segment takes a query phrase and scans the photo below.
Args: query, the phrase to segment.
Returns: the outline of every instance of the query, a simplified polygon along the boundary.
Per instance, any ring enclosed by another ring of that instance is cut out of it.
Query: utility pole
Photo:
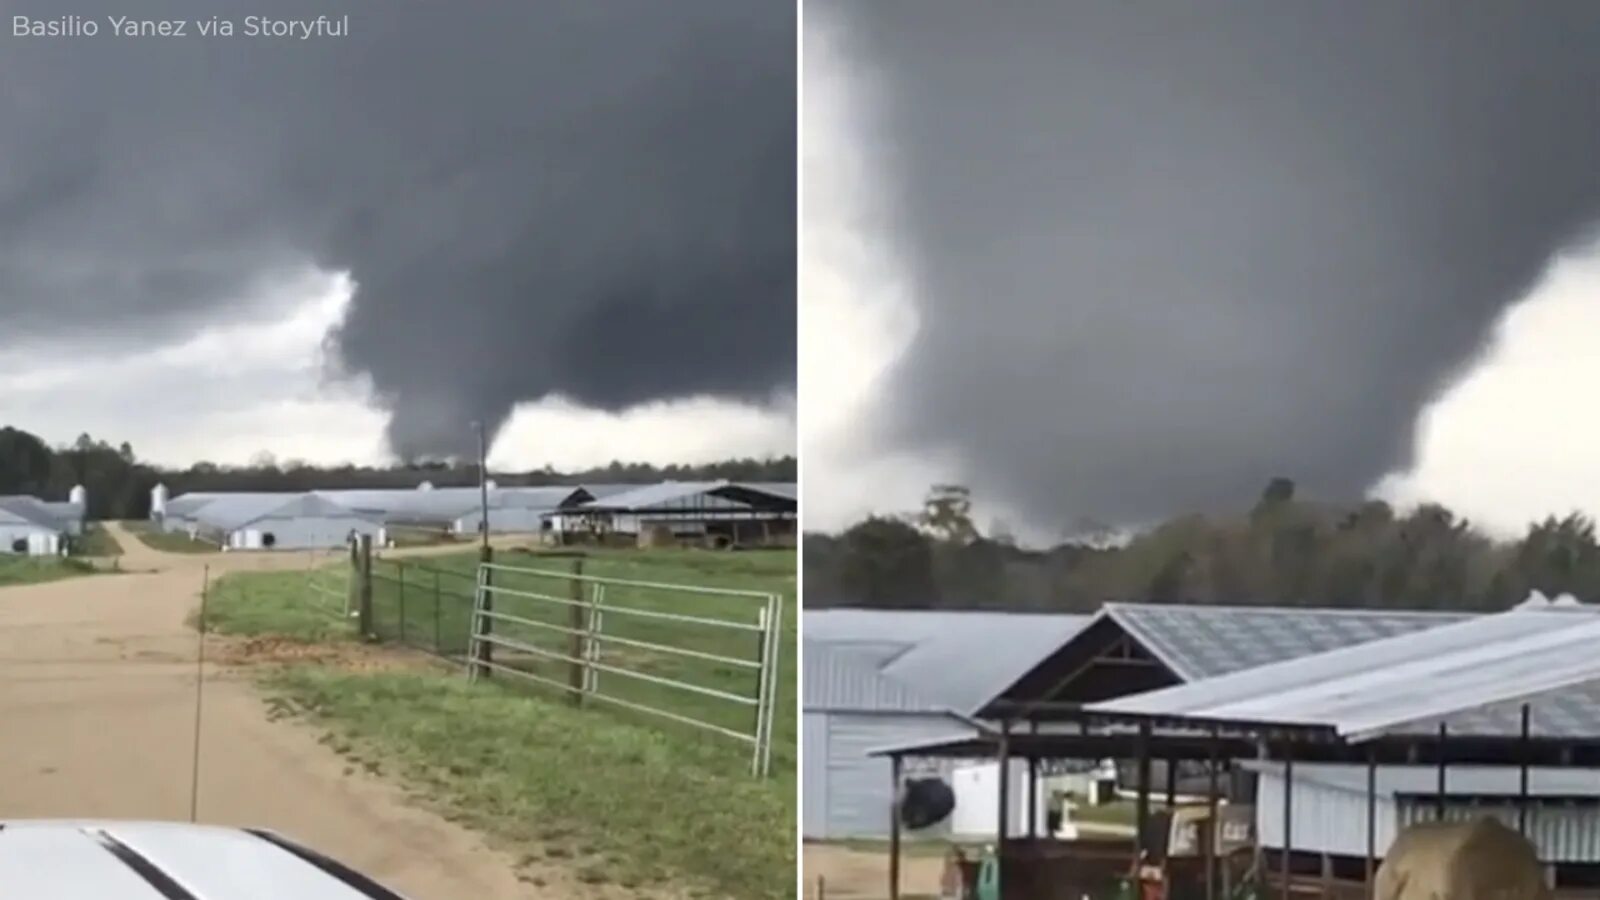
[[[486,431],[482,422],[474,422],[473,425],[477,432],[478,442],[478,464],[480,478],[481,538],[482,550],[487,551],[489,546],[489,516],[488,479],[486,463]]]

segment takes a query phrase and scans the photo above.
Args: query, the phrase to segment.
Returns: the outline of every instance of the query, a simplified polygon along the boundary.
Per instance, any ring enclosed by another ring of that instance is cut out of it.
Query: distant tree
[[[979,536],[971,516],[971,497],[969,488],[959,485],[945,484],[933,486],[926,498],[919,520],[925,530],[938,539],[959,544],[969,543]]]
[[[940,605],[934,580],[932,555],[928,537],[899,519],[872,517],[846,530],[840,537],[838,561],[838,585],[853,600],[867,606],[890,607],[923,607]]]

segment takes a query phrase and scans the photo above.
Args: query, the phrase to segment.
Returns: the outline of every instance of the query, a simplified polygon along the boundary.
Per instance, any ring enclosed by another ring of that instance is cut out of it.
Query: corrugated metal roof
[[[639,483],[584,483],[578,486],[595,499],[605,499],[646,486]]]
[[[1182,679],[1191,681],[1419,631],[1471,618],[1471,614],[1355,609],[1319,609],[1263,607],[1129,604],[1107,604],[1102,614],[1111,617]]]
[[[641,510],[653,508],[670,507],[732,506],[747,509],[747,504],[708,494],[714,489],[727,486],[727,482],[669,482],[635,487],[634,489],[598,499],[582,508],[626,510]]]
[[[836,645],[844,644],[889,646],[900,645],[906,649],[885,658],[879,672],[911,687],[915,692],[965,714],[975,710],[1064,643],[1086,623],[1089,617],[1053,614],[1024,614],[978,611],[828,609],[803,612],[803,630],[806,639]]]
[[[738,482],[731,486],[745,488],[770,494],[792,500],[798,500],[798,491],[797,484],[793,482]]]
[[[1520,769],[1508,766],[1446,766],[1446,796],[1517,797],[1519,793]],[[1600,769],[1529,768],[1529,797],[1600,797]],[[1438,788],[1438,767],[1385,765],[1376,767],[1376,791],[1379,796],[1435,796]],[[1367,768],[1363,765],[1296,763],[1293,768],[1292,782],[1312,784],[1365,797],[1367,793]],[[1278,762],[1248,760],[1239,762],[1246,768],[1282,779],[1284,766]]]
[[[55,531],[65,531],[73,521],[80,518],[60,508],[70,504],[52,504],[27,495],[12,495],[0,497],[0,510],[4,510],[20,522]]]
[[[903,682],[885,676],[875,667],[873,656],[856,654],[823,642],[803,638],[803,708],[810,711],[897,712],[945,712],[948,707],[918,694]]]
[[[1327,726],[1355,741],[1386,733],[1429,733],[1441,716],[1456,734],[1516,734],[1520,725],[1516,709],[1505,705],[1544,699],[1540,736],[1600,737],[1600,708],[1593,703],[1600,686],[1600,656],[1593,649],[1600,637],[1600,617],[1587,608],[1515,610],[1273,664],[1090,706],[1091,711],[1223,721]]]

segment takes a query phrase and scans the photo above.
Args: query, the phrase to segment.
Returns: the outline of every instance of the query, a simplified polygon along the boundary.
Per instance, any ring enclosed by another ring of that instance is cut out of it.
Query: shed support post
[[[1218,737],[1217,730],[1213,728],[1208,745],[1208,765],[1209,781],[1207,818],[1210,828],[1202,830],[1206,844],[1204,849],[1206,900],[1216,900],[1216,849],[1222,834],[1221,824],[1219,820],[1219,799],[1220,787],[1219,782]]]
[[[1438,746],[1436,804],[1436,820],[1442,822],[1446,819],[1447,764],[1448,734],[1446,724],[1440,723],[1438,731]]]
[[[1150,749],[1151,727],[1147,720],[1139,724],[1136,744],[1137,782],[1135,828],[1135,860],[1141,859],[1145,851],[1149,849],[1146,845],[1150,811],[1149,807],[1151,772]]]
[[[1038,768],[1039,759],[1035,756],[1028,756],[1028,792],[1027,803],[1028,827],[1027,832],[1030,839],[1038,838],[1038,795],[1039,791]]]
[[[1006,721],[1001,724],[1001,732],[998,745],[998,784],[999,788],[998,807],[997,839],[996,848],[997,856],[1003,858],[1005,847],[1009,832],[1010,798],[1010,722]]]
[[[1280,863],[1280,897],[1284,900],[1289,900],[1291,871],[1290,863],[1293,843],[1292,828],[1293,756],[1293,744],[1285,744],[1285,750],[1283,774],[1283,830]]]
[[[1166,761],[1166,805],[1170,809],[1176,806],[1177,784],[1177,760],[1169,757]]]
[[[1531,726],[1530,708],[1528,704],[1523,704],[1521,708],[1521,727],[1518,751],[1519,768],[1518,823],[1519,834],[1526,835],[1527,829],[1529,785],[1529,766],[1528,762]]]
[[[903,759],[898,753],[891,757],[892,786],[889,811],[890,821],[889,900],[900,900],[901,826],[899,812],[899,804],[903,767]]]
[[[1365,880],[1367,897],[1371,900],[1375,899],[1376,831],[1377,824],[1376,805],[1376,783],[1377,771],[1376,750],[1369,745],[1367,754],[1366,793],[1366,815],[1367,823]]]

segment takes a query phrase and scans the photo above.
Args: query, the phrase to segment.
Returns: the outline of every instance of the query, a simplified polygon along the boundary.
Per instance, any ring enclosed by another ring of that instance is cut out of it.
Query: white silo
[[[163,484],[158,483],[151,491],[150,515],[152,519],[157,520],[164,519],[169,493],[168,488]]]
[[[417,489],[420,491],[429,491],[434,490],[434,486],[431,481],[424,481],[419,484]]]
[[[86,505],[87,499],[87,495],[86,488],[80,484],[74,486],[69,493],[69,503],[80,506]]]

